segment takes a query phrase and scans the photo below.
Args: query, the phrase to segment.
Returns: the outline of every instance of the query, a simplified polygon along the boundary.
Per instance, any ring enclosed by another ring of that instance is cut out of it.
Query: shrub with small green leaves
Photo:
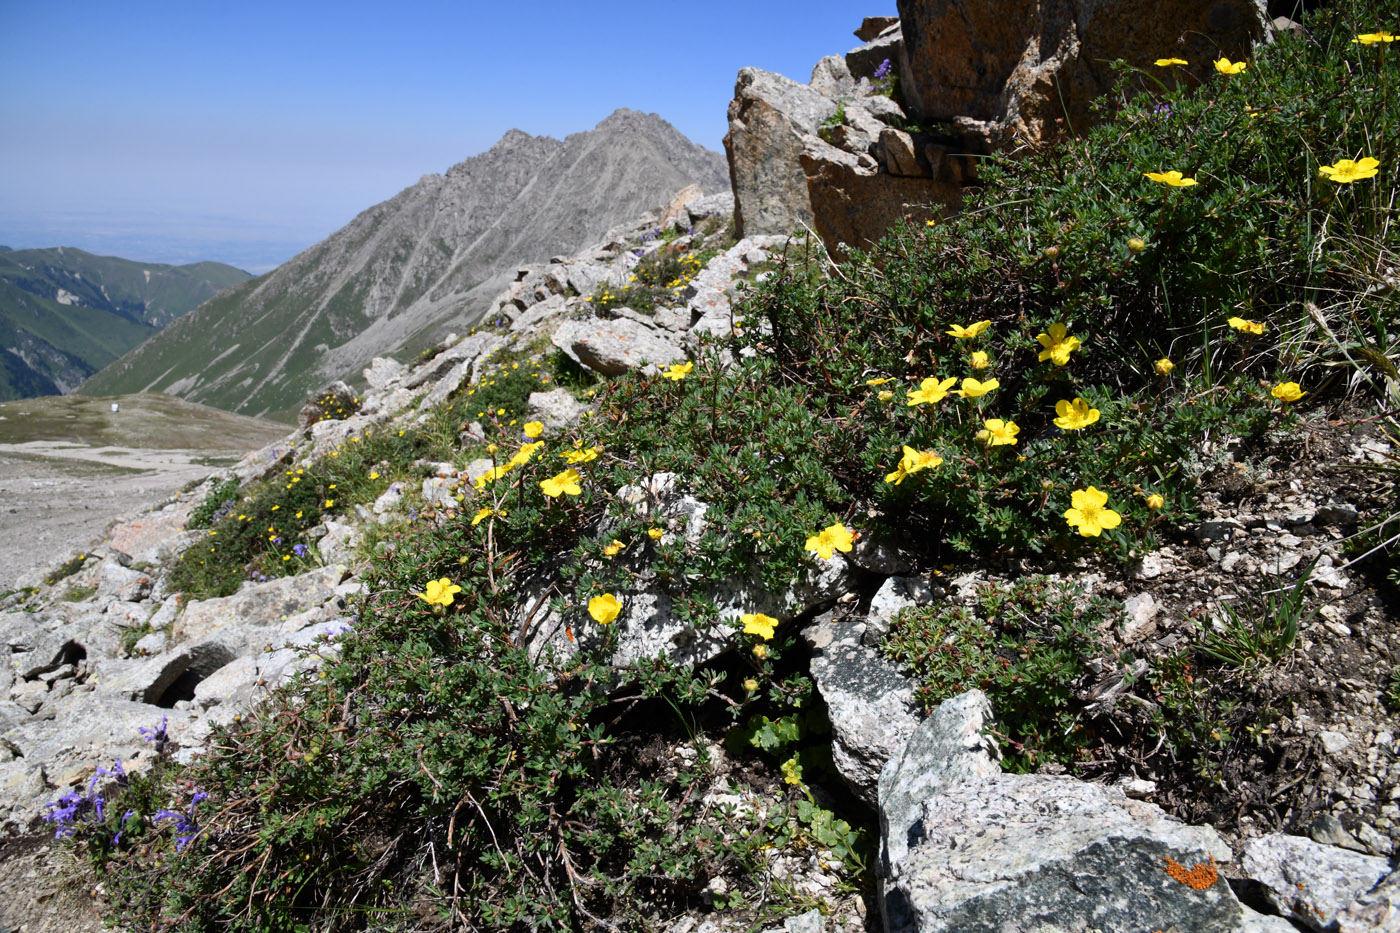
[[[895,619],[884,648],[888,656],[911,671],[917,682],[916,696],[928,711],[945,700],[975,687],[985,691],[997,715],[1009,769],[1033,770],[1046,760],[1070,765],[1093,738],[1080,722],[1084,705],[1077,693],[1087,675],[1086,665],[1103,652],[1095,632],[1112,610],[1104,600],[1087,596],[1076,587],[1037,576],[1006,585],[990,584],[979,586],[976,607],[934,606],[903,610]]]

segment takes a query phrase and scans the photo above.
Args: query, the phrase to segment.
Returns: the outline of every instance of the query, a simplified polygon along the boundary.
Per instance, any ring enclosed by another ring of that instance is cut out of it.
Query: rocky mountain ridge
[[[70,392],[97,371],[218,292],[250,278],[247,273],[221,263],[205,262],[176,266],[95,255],[70,247],[0,251],[0,400]]]
[[[512,130],[488,151],[422,180],[393,198],[363,212],[347,226],[265,276],[251,281],[197,310],[192,318],[96,374],[81,390],[94,395],[157,390],[245,414],[289,416],[306,395],[332,378],[354,378],[374,355],[412,355],[452,328],[461,329],[476,319],[521,264],[573,252],[693,183],[713,192],[725,187],[723,158],[690,142],[658,116],[620,109],[589,131],[558,140]]]

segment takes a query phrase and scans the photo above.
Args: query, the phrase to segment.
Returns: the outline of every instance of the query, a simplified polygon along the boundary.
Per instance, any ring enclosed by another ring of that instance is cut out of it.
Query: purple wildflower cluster
[[[300,558],[305,557],[308,551],[307,544],[299,543],[293,546],[292,550],[294,555]]]
[[[42,816],[45,821],[56,824],[55,840],[72,835],[81,823],[100,823],[104,821],[106,798],[98,792],[98,783],[103,776],[114,778],[119,786],[126,786],[127,777],[119,758],[110,770],[99,767],[91,780],[85,793],[71,791],[62,795],[59,800],[45,805],[50,810]]]
[[[149,728],[141,726],[138,730],[143,740],[152,742],[157,755],[163,754],[168,740],[167,732],[168,722],[168,716],[163,715],[159,726]]]
[[[876,81],[883,80],[889,76],[892,68],[892,64],[890,59],[886,58],[877,68],[873,76]]]
[[[196,791],[191,800],[187,813],[178,812],[165,809],[158,810],[153,819],[157,821],[169,819],[174,821],[176,833],[176,852],[182,851],[203,829],[198,822],[195,810],[196,806],[210,795],[206,792]]]

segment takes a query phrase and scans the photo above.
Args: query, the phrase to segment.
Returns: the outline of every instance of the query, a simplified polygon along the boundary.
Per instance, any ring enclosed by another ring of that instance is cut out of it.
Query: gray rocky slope
[[[657,115],[620,109],[589,131],[558,140],[511,130],[492,149],[450,168],[444,175],[429,175],[391,199],[364,211],[343,229],[269,273],[201,306],[176,325],[95,375],[81,390],[94,396],[158,390],[231,411],[259,415],[287,413],[324,381],[355,375],[375,356],[412,354],[447,331],[471,323],[512,276],[518,264],[573,253],[693,183],[715,192],[728,188],[724,157],[691,142]]]
[[[832,853],[776,853],[768,869],[821,908],[785,920],[783,933],[1076,931],[1217,930],[1233,933],[1287,933],[1301,929],[1373,933],[1400,927],[1400,885],[1389,861],[1296,836],[1269,834],[1250,840],[1238,858],[1210,826],[1186,826],[1143,799],[1135,784],[1107,787],[1065,776],[1004,774],[994,740],[997,713],[979,690],[950,699],[926,719],[918,715],[907,678],[883,660],[875,643],[902,606],[971,599],[972,586],[904,577],[879,549],[864,544],[849,554],[816,560],[781,593],[745,580],[730,581],[715,594],[726,617],[756,605],[790,618],[818,614],[802,633],[813,653],[811,675],[830,712],[835,766],[852,791],[879,811],[880,847],[874,913],[842,894],[823,866]],[[298,671],[316,668],[354,634],[356,595],[364,592],[362,543],[375,525],[449,521],[476,508],[473,480],[492,464],[480,459],[467,464],[417,462],[421,482],[394,482],[376,501],[323,524],[315,550],[321,566],[294,577],[249,580],[231,597],[186,601],[168,585],[171,559],[209,533],[184,528],[210,484],[113,526],[106,542],[30,581],[35,588],[0,599],[0,604],[0,827],[10,835],[39,831],[47,803],[69,789],[90,787],[96,769],[120,759],[129,773],[149,768],[154,752],[140,731],[168,733],[180,761],[199,754],[213,726],[241,716]],[[446,341],[437,354],[410,367],[381,358],[366,369],[362,410],[347,418],[320,420],[243,459],[232,473],[249,480],[333,454],[364,432],[423,422],[437,404],[488,378],[491,358],[509,352],[537,362],[551,345],[598,374],[644,371],[690,359],[703,337],[744,327],[730,300],[788,246],[785,236],[751,236],[726,247],[670,291],[670,305],[647,315],[622,307],[599,310],[578,290],[591,283],[621,288],[652,252],[689,249],[702,234],[682,232],[733,208],[729,197],[702,198],[691,188],[663,216],[650,215],[573,258],[526,267],[489,307],[496,326]],[[0,903],[0,929],[100,930],[90,885],[64,879],[73,866],[56,850],[32,847],[17,858],[0,858],[0,886],[23,887],[22,896]],[[656,653],[685,664],[707,664],[728,646],[735,624],[697,632],[641,576],[616,623],[616,664]],[[688,477],[658,472],[616,492],[617,499],[651,511],[666,541],[690,541],[704,525],[707,505],[688,492]],[[585,414],[589,400],[562,387],[530,395],[527,416],[542,421],[546,438],[562,439]],[[669,933],[737,929],[700,910],[659,928]],[[531,630],[532,647],[578,650],[557,637],[560,620],[551,613]],[[756,809],[767,805],[720,774],[709,795]],[[860,573],[887,577],[864,613],[857,611]],[[1241,902],[1228,878],[1259,889],[1268,916]],[[668,225],[679,234],[668,242],[656,235]],[[538,603],[538,593],[525,592],[520,607]]]

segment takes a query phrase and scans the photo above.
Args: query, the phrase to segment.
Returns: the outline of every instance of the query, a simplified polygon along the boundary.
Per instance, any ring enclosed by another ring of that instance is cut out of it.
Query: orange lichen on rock
[[[1210,887],[1218,880],[1219,876],[1216,870],[1213,856],[1210,857],[1210,863],[1198,863],[1189,870],[1168,856],[1166,860],[1166,871],[1175,880],[1190,887],[1194,890],[1200,891]]]

